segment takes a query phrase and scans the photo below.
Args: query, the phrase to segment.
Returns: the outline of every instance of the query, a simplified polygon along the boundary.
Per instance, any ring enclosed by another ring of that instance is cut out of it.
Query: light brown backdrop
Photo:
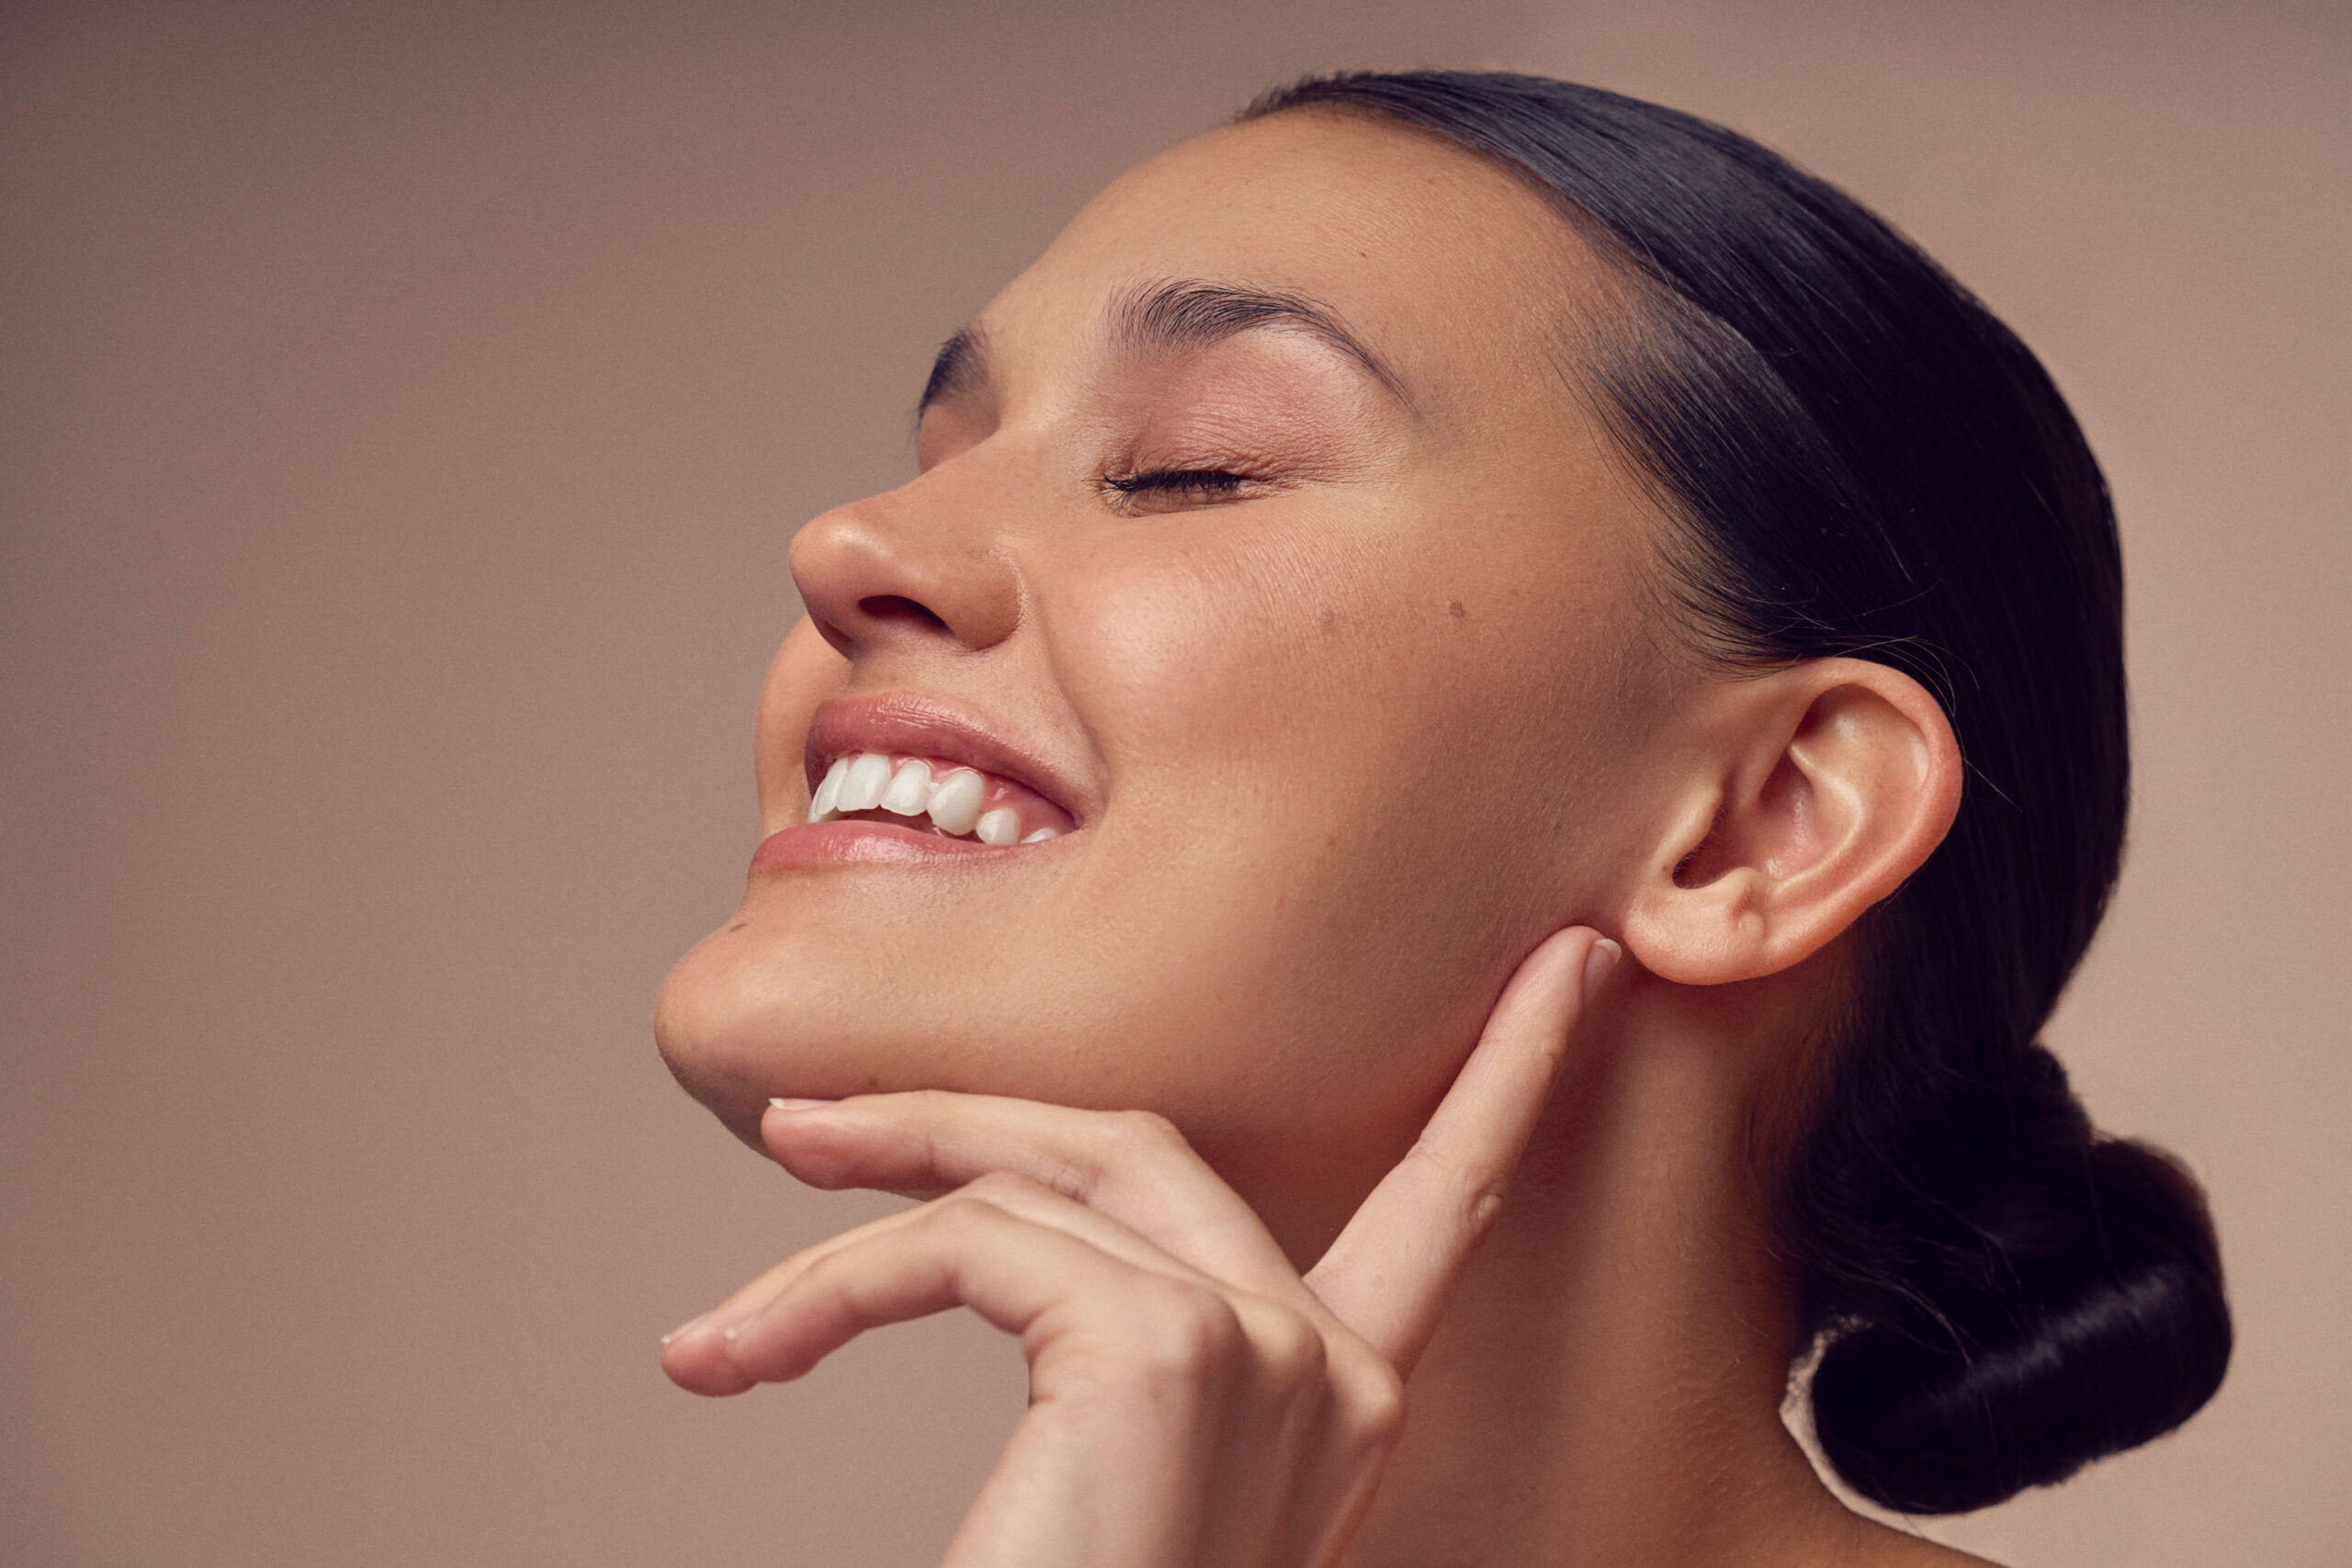
[[[905,413],[929,355],[1109,175],[1299,70],[1354,64],[1496,63],[1583,77],[1726,118],[1844,183],[1918,235],[2047,355],[2109,467],[2126,526],[2142,786],[2120,903],[2053,1033],[2106,1123],[2175,1145],[2211,1185],[2235,1286],[2243,1348],[2218,1403],[2180,1437],[1941,1533],[2033,1568],[2124,1562],[2314,1568],[2352,1560],[2350,1061],[2346,1055],[2347,436],[2352,436],[2352,12],[2341,6],[1612,3],[901,6],[674,4],[30,5],[0,14],[0,1561],[9,1564],[914,1563],[934,1553],[1019,1405],[1018,1359],[972,1322],[944,1318],[857,1344],[801,1387],[711,1405],[661,1380],[653,1337],[746,1273],[875,1206],[795,1191],[674,1091],[649,1045],[648,998],[669,959],[729,908],[753,832],[743,745],[755,678],[793,609],[783,551],[797,521],[906,472]]]

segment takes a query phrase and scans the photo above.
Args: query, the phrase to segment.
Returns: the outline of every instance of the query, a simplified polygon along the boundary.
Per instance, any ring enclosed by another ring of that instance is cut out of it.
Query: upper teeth
[[[1058,829],[1048,824],[1023,836],[1019,813],[1009,806],[982,811],[988,779],[976,769],[956,766],[934,781],[931,765],[922,759],[908,759],[895,764],[887,754],[868,751],[833,761],[811,798],[807,819],[813,824],[841,814],[878,808],[904,817],[928,816],[939,832],[953,836],[974,836],[991,847],[1035,842],[1058,836]]]
[[[928,809],[933,797],[929,763],[920,759],[910,759],[899,765],[876,802],[883,808],[899,816],[918,816]]]

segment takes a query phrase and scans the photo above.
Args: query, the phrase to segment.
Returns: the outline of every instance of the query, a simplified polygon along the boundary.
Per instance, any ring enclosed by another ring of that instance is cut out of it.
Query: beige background
[[[1724,118],[1844,183],[1916,233],[2044,352],[2106,458],[2126,520],[2142,788],[2120,904],[2053,1033],[2106,1123],[2174,1145],[2211,1183],[2233,1276],[2243,1348],[2218,1403],[2179,1438],[1941,1532],[2031,1568],[2352,1562],[2350,1060],[2346,1056],[2347,437],[2352,437],[2352,7],[2312,5],[1366,4],[1085,5],[29,4],[0,12],[0,1561],[12,1564],[925,1563],[1019,1406],[1019,1360],[973,1322],[944,1318],[858,1344],[801,1387],[713,1405],[671,1390],[654,1365],[655,1335],[784,1251],[872,1211],[872,1201],[797,1193],[673,1089],[649,1045],[649,997],[670,958],[729,908],[752,835],[744,741],[755,678],[793,611],[783,552],[797,520],[907,472],[905,415],[929,355],[1106,176],[1295,72],[1345,64],[1499,63],[1583,77]]]

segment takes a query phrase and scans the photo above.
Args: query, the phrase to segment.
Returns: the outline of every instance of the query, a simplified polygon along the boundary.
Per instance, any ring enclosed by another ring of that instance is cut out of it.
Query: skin
[[[1040,761],[1080,827],[1054,843],[987,854],[755,873],[736,918],[682,961],[662,991],[656,1032],[676,1076],[732,1130],[807,1180],[911,1192],[929,1203],[786,1262],[664,1343],[670,1374],[706,1393],[797,1375],[846,1337],[914,1313],[967,1304],[1024,1340],[1036,1398],[949,1557],[955,1562],[1743,1563],[1964,1562],[1850,1514],[1822,1487],[1777,1416],[1792,1344],[1762,1196],[1849,962],[1844,933],[1939,843],[1958,804],[1960,761],[1943,715],[1905,676],[1853,660],[1734,673],[1688,654],[1657,592],[1670,533],[1566,373],[1579,324],[1623,310],[1623,288],[1553,210],[1510,175],[1430,137],[1317,110],[1206,134],[1116,181],[980,317],[981,362],[925,410],[916,479],[811,521],[790,555],[808,616],[785,641],[760,704],[755,755],[766,831],[803,819],[811,719],[841,697],[909,694],[955,705]],[[1279,321],[1210,343],[1142,343],[1114,329],[1122,300],[1180,278],[1314,299],[1382,368]],[[1227,471],[1241,482],[1122,493],[1113,482],[1163,469]]]

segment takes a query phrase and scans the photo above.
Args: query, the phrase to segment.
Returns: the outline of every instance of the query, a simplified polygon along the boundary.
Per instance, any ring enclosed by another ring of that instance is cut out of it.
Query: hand
[[[1031,1404],[948,1550],[949,1568],[1169,1568],[1194,1564],[1323,1565],[1335,1560],[1369,1502],[1402,1422],[1404,1381],[1431,1335],[1456,1277],[1497,1211],[1581,1007],[1619,952],[1588,929],[1570,927],[1536,948],[1508,985],[1454,1084],[1408,1156],[1380,1181],[1322,1259],[1302,1278],[1256,1216],[1163,1118],[938,1091],[774,1106],[761,1130],[777,1161],[811,1184],[945,1195],[795,1255],[664,1341],[663,1367],[682,1387],[715,1396],[797,1377],[864,1330],[961,1305],[1021,1338],[1031,1373]]]

